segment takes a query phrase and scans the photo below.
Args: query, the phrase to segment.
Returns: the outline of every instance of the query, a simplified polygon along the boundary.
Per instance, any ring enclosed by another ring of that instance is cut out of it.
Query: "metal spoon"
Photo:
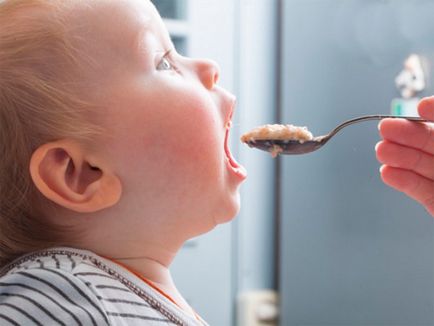
[[[310,153],[317,150],[327,143],[330,139],[346,126],[360,122],[370,120],[381,120],[385,118],[397,118],[420,122],[431,122],[421,118],[415,117],[384,115],[369,115],[367,116],[363,116],[346,121],[339,125],[328,134],[315,137],[311,140],[301,142],[297,140],[267,139],[253,139],[245,142],[251,147],[270,152],[275,155],[280,154],[290,155]]]

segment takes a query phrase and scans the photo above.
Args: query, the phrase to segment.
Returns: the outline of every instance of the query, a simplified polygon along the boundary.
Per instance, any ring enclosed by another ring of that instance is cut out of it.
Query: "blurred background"
[[[222,71],[220,84],[237,95],[238,101],[231,137],[233,153],[250,173],[241,190],[242,208],[236,220],[185,244],[173,267],[175,281],[189,302],[211,325],[232,326],[280,325],[285,326],[434,326],[434,221],[423,208],[405,196],[385,186],[380,180],[374,147],[379,140],[376,122],[367,122],[346,128],[323,149],[309,155],[273,158],[264,152],[251,149],[239,143],[240,135],[256,126],[271,123],[289,123],[308,127],[314,135],[325,134],[342,121],[365,114],[416,115],[415,106],[419,98],[434,94],[433,78],[434,50],[434,0],[153,0],[163,17],[179,52],[187,56],[212,58],[219,63]]]

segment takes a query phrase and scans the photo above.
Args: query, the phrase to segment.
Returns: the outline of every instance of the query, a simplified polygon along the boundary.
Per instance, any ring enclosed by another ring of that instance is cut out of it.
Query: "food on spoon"
[[[257,140],[280,140],[297,141],[301,143],[308,141],[313,139],[313,135],[306,127],[302,127],[296,126],[289,124],[284,125],[280,124],[269,124],[261,126],[255,128],[249,132],[241,136],[241,141],[248,144]],[[271,148],[270,152],[273,157],[276,157],[282,151],[281,147],[275,144]]]
[[[277,124],[268,124],[263,126],[257,127],[245,134],[241,137],[241,141],[245,143],[256,140],[296,140],[302,143],[309,140],[313,139],[312,133],[308,131],[307,127],[301,127],[288,124],[287,125]]]

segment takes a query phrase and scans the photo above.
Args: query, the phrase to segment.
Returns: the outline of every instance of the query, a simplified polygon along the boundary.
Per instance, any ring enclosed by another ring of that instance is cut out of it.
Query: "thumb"
[[[432,121],[434,121],[434,96],[430,97],[428,97],[421,100],[418,106],[418,111],[420,116],[425,119]]]

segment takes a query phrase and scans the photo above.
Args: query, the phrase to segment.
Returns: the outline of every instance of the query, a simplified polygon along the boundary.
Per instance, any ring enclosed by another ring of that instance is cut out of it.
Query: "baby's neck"
[[[167,265],[159,261],[149,257],[136,257],[132,258],[114,258],[113,260],[119,263],[130,270],[153,283],[161,285],[168,286],[173,284],[173,282],[170,271]]]
[[[146,257],[141,258],[119,259],[116,261],[126,267],[131,271],[139,275],[148,281],[165,295],[179,307],[190,315],[195,316],[195,314],[193,310],[179,292],[174,283],[169,268],[157,261]]]

